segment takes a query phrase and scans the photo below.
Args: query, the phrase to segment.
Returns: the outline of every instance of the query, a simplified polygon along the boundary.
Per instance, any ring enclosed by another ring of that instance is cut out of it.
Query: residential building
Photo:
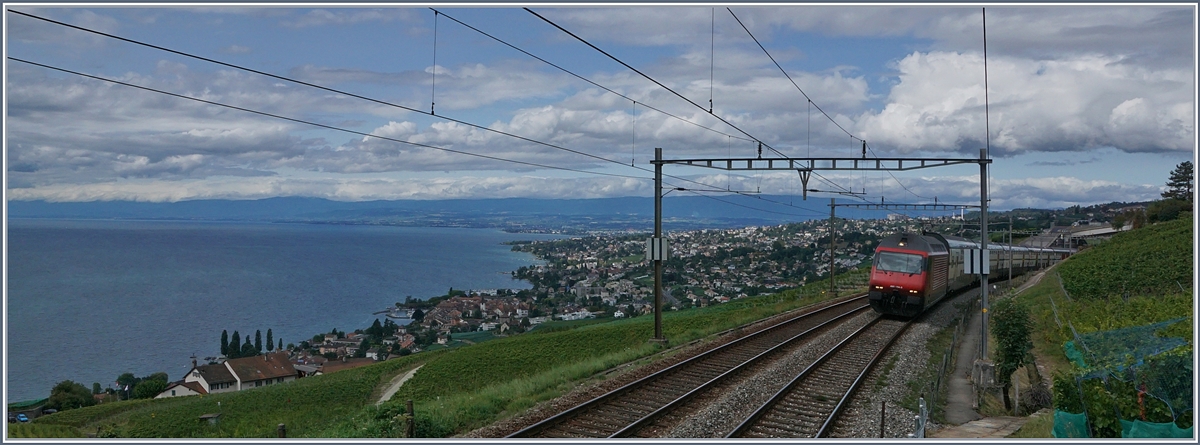
[[[258,356],[238,358],[213,365],[197,365],[193,361],[193,368],[186,375],[183,382],[196,382],[206,393],[230,392],[295,380],[298,374],[285,352],[276,352]]]

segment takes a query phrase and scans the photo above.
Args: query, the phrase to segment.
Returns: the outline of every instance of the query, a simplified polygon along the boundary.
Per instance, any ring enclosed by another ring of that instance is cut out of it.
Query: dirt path
[[[980,415],[975,408],[975,390],[971,380],[971,376],[975,360],[978,356],[981,331],[982,317],[980,313],[975,313],[969,321],[963,337],[960,341],[954,372],[950,377],[945,412],[945,418],[948,424],[960,425],[981,419]],[[1024,283],[1018,287],[1016,293],[1022,292],[1036,284],[1042,279],[1047,271],[1041,271],[1032,276]]]
[[[389,400],[398,390],[404,382],[411,378],[422,366],[419,366],[393,378],[389,385],[375,405],[378,406]]]

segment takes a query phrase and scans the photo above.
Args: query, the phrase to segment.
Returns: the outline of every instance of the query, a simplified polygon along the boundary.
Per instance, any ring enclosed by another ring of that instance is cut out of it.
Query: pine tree
[[[277,349],[282,351],[283,349],[284,351],[284,346],[281,338],[278,341],[278,345]]]
[[[221,335],[220,346],[220,351],[221,355],[228,356],[229,350],[229,340],[227,331],[223,330]]]
[[[273,338],[272,331],[271,329],[268,329],[266,337],[266,347],[268,351],[273,351],[274,349],[274,342]]]
[[[1185,161],[1179,164],[1171,174],[1167,183],[1168,190],[1161,194],[1162,198],[1177,199],[1189,202],[1193,202],[1194,176],[1194,171],[1192,161]]]
[[[261,354],[263,351],[262,335],[260,330],[256,330],[255,334],[254,345],[253,343],[256,353]]]
[[[232,339],[229,345],[228,350],[228,354],[225,356],[230,359],[239,357],[242,349],[241,342],[241,338],[239,333],[236,329],[232,335]]]

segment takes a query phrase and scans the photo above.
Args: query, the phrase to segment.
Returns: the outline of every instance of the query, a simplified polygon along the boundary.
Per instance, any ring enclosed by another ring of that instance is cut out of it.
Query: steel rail
[[[824,327],[846,320],[870,309],[868,305],[855,310],[845,313],[795,335],[788,339],[756,355],[748,360],[721,374],[711,379],[707,382],[640,419],[634,423],[613,434],[608,438],[620,438],[633,436],[636,431],[648,425],[658,418],[675,409],[689,400],[720,383],[729,377],[761,360],[772,353],[789,346],[798,340]]]
[[[848,346],[880,324],[885,318],[880,316],[845,338],[802,371],[726,436],[727,438],[746,437],[770,413],[778,406],[802,383],[807,381],[832,359],[844,351],[851,351]],[[822,437],[828,434],[831,426],[847,402],[853,395],[867,374],[871,370],[899,336],[912,324],[910,320],[899,327],[872,356],[855,378],[823,421],[812,437]]]
[[[720,354],[732,353],[751,341],[768,338],[767,336],[791,325],[833,311],[853,307],[849,312],[856,312],[868,306],[855,307],[854,303],[863,304],[865,298],[865,294],[801,314],[683,361],[592,399],[520,430],[506,437],[510,438],[527,437],[536,437],[583,414],[587,411],[611,402],[619,402],[619,398],[631,392],[644,387],[658,380],[663,379],[678,371],[682,371],[691,366],[701,364],[704,360],[720,358]],[[618,425],[613,431],[625,430],[623,425]],[[639,416],[632,420],[637,421],[646,416]],[[680,397],[672,397],[670,401],[673,402]],[[653,412],[660,407],[651,407]]]

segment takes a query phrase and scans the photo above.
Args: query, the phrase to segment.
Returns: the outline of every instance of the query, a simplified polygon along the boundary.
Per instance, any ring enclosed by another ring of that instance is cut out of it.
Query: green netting
[[[1087,424],[1087,418],[1085,414],[1081,413],[1069,413],[1064,411],[1054,410],[1054,423],[1052,431],[1053,438],[1086,438],[1090,437]]]
[[[1064,345],[1065,354],[1069,360],[1077,365],[1081,369],[1088,369],[1087,365],[1082,352],[1080,352],[1076,347],[1074,341],[1067,341]]]
[[[1081,334],[1077,334],[1073,345],[1087,355],[1080,357],[1086,359],[1088,365],[1081,364],[1083,368],[1100,369],[1112,371],[1121,371],[1128,367],[1141,364],[1145,357],[1152,356],[1187,344],[1187,340],[1179,337],[1166,337],[1157,335],[1157,332],[1170,325],[1185,320],[1186,317],[1140,326]]]
[[[1150,396],[1158,399],[1167,404],[1175,417],[1193,408],[1193,382],[1194,370],[1191,348],[1180,348],[1187,345],[1187,339],[1159,335],[1164,328],[1187,319],[1185,317],[1146,325],[1084,334],[1074,333],[1074,340],[1064,343],[1063,347],[1067,358],[1079,368],[1081,379],[1098,378],[1114,378],[1127,382],[1132,382]]]
[[[1173,423],[1157,423],[1138,420],[1131,421],[1121,420],[1122,432],[1122,438],[1193,438],[1194,427],[1190,427],[1185,429],[1179,427]]]
[[[1194,368],[1191,350],[1184,351],[1180,350],[1145,358],[1143,364],[1134,368],[1134,378],[1126,381],[1134,381],[1144,386],[1146,393],[1158,398],[1169,405],[1176,416],[1180,415],[1193,408],[1193,384]]]

